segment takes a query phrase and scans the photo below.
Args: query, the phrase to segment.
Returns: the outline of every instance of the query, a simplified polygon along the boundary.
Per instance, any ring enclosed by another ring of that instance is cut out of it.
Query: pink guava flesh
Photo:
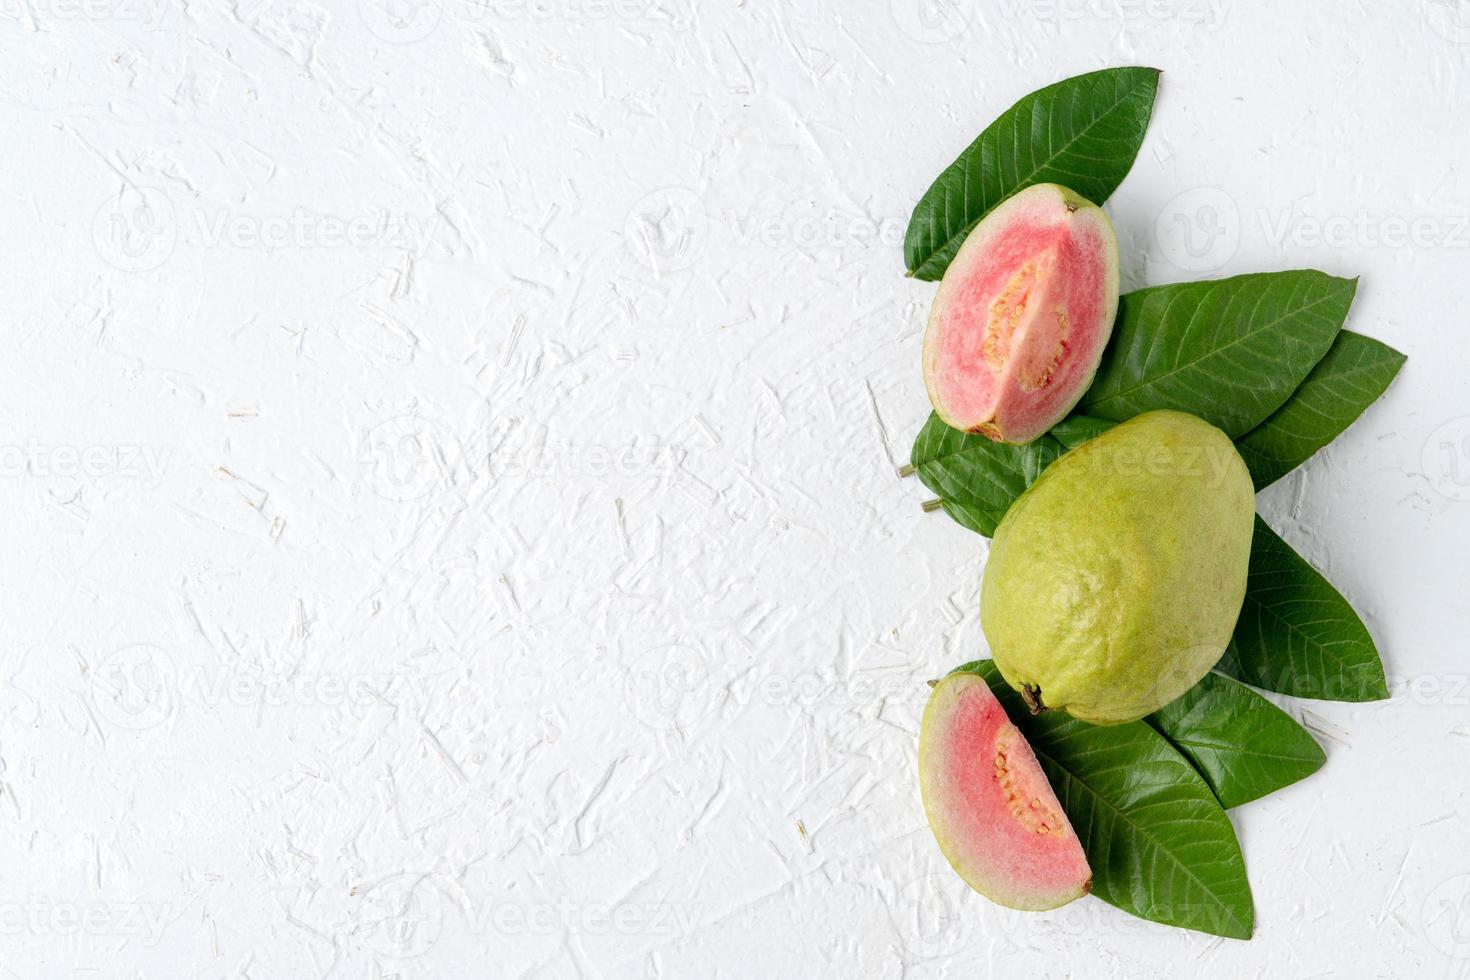
[[[1117,243],[1110,221],[1100,208],[1058,184],[1041,184],[1022,190],[1001,204],[976,225],[945,272],[926,329],[923,357],[926,384],[935,412],[950,426],[1007,443],[1026,443],[1046,432],[1073,408],[1092,381],[1116,317],[1119,286]]]
[[[922,721],[919,755],[921,791],[930,826],[946,859],[972,888],[1001,905],[1025,911],[1057,908],[1089,892],[1092,874],[1079,840],[1028,743],[1013,724],[983,678],[969,673],[954,673],[937,683]]]

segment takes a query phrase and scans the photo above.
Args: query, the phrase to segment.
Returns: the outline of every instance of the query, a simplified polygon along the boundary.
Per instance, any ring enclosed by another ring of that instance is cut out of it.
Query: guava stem
[[[1048,709],[1042,700],[1039,686],[1026,684],[1021,687],[1020,692],[1023,700],[1032,715],[1039,714]]]
[[[922,503],[922,509],[924,513],[932,512],[941,508],[944,505],[941,499],[936,498]]]
[[[915,467],[910,464],[904,464],[897,469],[898,476],[901,478],[906,478],[912,476],[916,471]]]

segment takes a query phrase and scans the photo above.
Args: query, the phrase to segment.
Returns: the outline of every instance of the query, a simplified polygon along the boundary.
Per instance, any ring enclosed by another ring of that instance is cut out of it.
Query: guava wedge
[[[1005,443],[1027,443],[1046,432],[1075,406],[1092,381],[1114,324],[1119,298],[1118,248],[1112,224],[1102,208],[1058,184],[1037,184],[1012,195],[977,223],[945,272],[931,310],[923,345],[924,376],[930,400],[939,418],[952,427]]]
[[[971,888],[999,904],[1015,909],[1037,911],[1057,908],[1089,892],[1092,874],[1080,842],[1032,751],[982,677],[959,671],[936,683],[923,716],[919,747],[919,776],[926,815],[943,855]]]
[[[1034,712],[1055,707],[1082,721],[1105,725],[1138,720],[1185,694],[1219,661],[1231,637],[1244,597],[1254,524],[1254,489],[1249,471],[1228,436],[1210,423],[1180,411],[1147,411],[1099,435],[1058,458],[1010,506],[993,537],[982,580],[980,620],[998,670]]]

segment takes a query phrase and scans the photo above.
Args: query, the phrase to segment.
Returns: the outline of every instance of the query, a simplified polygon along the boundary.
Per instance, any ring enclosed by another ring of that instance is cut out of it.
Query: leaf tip
[[[1309,769],[1307,775],[1313,774],[1320,770],[1325,764],[1327,760],[1327,756],[1326,751],[1316,739],[1308,735],[1308,737],[1315,750],[1312,754],[1312,758],[1308,761]]]

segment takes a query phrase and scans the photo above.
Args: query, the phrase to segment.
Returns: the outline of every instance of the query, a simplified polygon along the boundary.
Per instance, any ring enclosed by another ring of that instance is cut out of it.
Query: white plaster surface
[[[1381,3],[1095,0],[979,3],[611,0],[0,0],[0,466],[0,978],[619,977],[1463,978],[1470,975],[1470,602],[1470,362],[1464,314],[1470,302],[1470,4],[1439,0]],[[1237,943],[1150,925],[1089,898],[1047,915],[1008,913],[967,892],[937,854],[919,805],[913,761],[925,680],[984,651],[976,609],[984,542],[921,506],[923,488],[894,474],[927,411],[917,360],[931,285],[902,278],[901,233],[915,198],[981,127],[1023,93],[1070,74],[1118,63],[1165,69],[1153,126],[1133,173],[1109,204],[1124,250],[1125,286],[1305,265],[1363,278],[1349,326],[1402,348],[1410,362],[1387,397],[1321,457],[1262,496],[1262,512],[1354,600],[1382,647],[1397,695],[1382,704],[1291,704],[1325,736],[1330,762],[1311,780],[1233,813],[1256,894],[1257,936]]]

